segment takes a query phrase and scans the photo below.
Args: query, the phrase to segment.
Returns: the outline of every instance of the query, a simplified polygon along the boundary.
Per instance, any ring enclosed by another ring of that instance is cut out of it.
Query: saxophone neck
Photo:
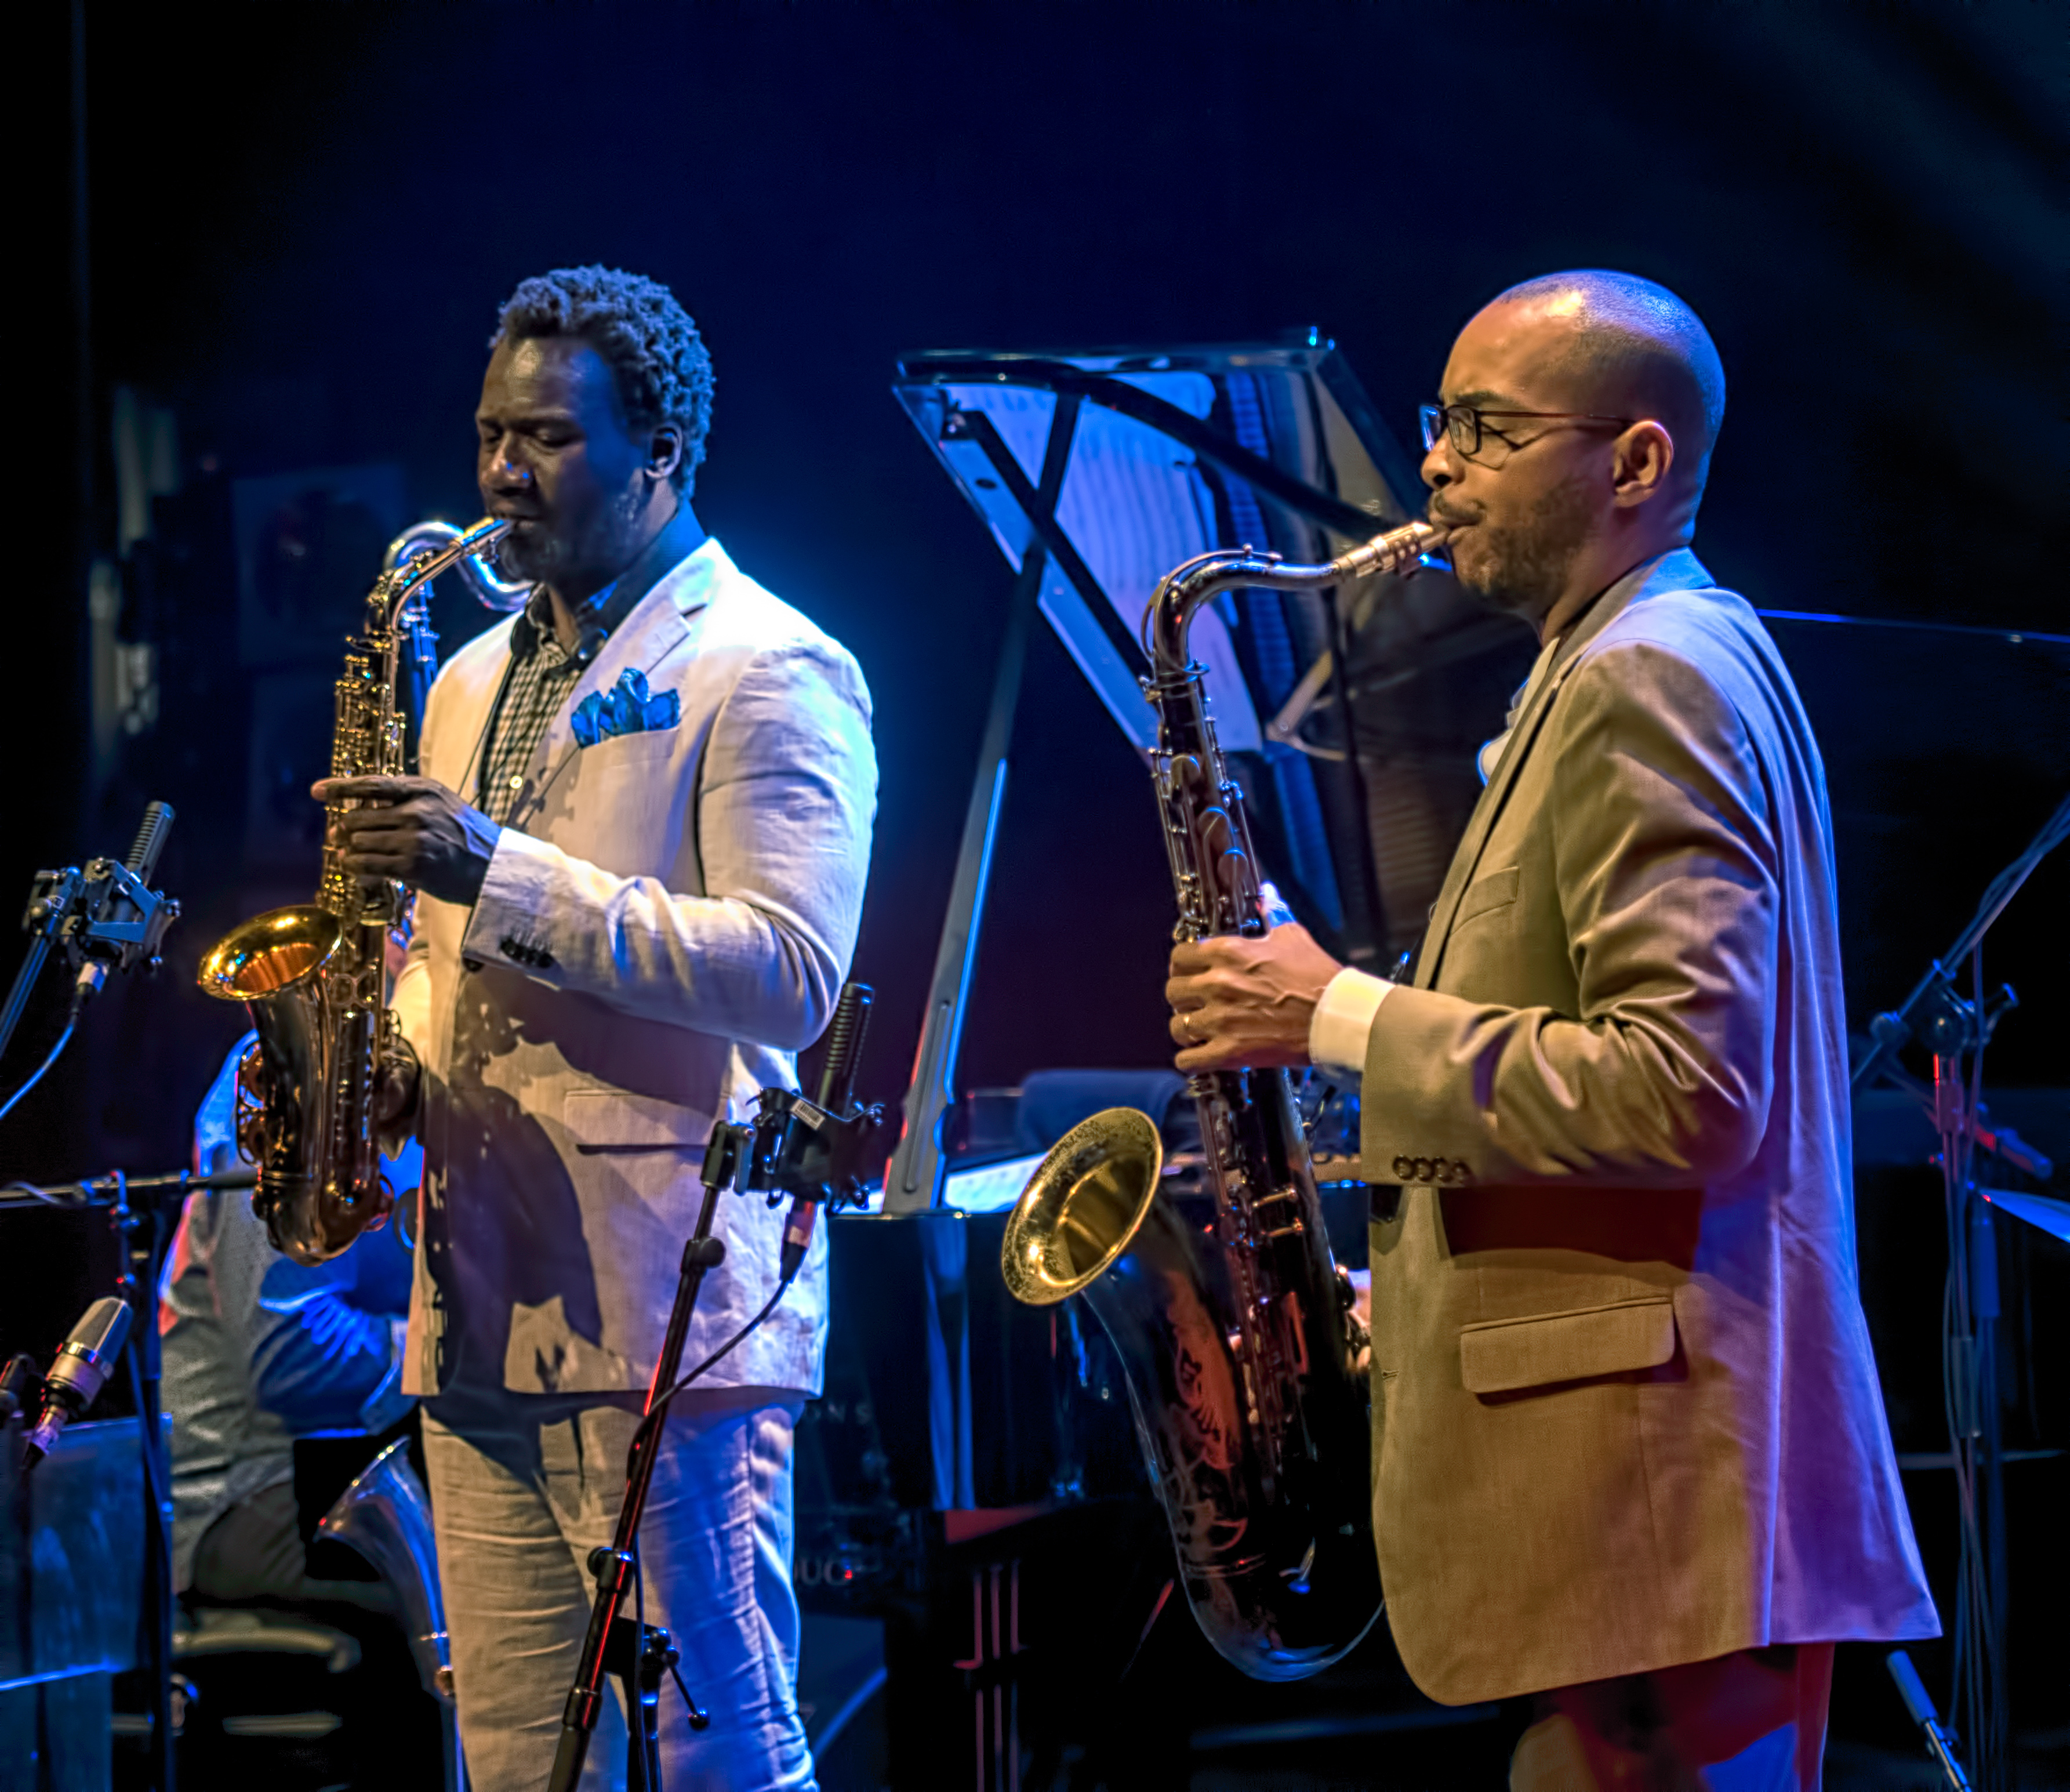
[[[1351,579],[1398,571],[1442,549],[1449,533],[1421,521],[1385,532],[1329,562],[1314,565],[1289,564],[1277,554],[1250,548],[1214,550],[1183,564],[1160,581],[1147,612],[1145,645],[1158,683],[1169,685],[1187,676],[1191,664],[1188,637],[1192,620],[1202,605],[1224,591],[1249,587],[1282,589],[1320,588]]]
[[[408,600],[445,571],[458,565],[477,596],[488,607],[505,612],[521,607],[532,588],[501,581],[489,570],[512,525],[508,519],[485,518],[464,531],[447,524],[430,522],[417,525],[390,543],[384,571],[369,599],[370,625],[374,611],[381,612],[380,630],[392,632]]]
[[[1164,577],[1154,592],[1146,617],[1146,648],[1157,683],[1168,685],[1186,679],[1191,673],[1189,636],[1192,620],[1201,608],[1223,591],[1261,584],[1284,565],[1278,554],[1258,552],[1247,546],[1238,550],[1217,550],[1187,562]]]

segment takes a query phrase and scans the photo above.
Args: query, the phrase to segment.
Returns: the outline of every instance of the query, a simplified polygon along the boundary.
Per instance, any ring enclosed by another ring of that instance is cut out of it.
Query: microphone
[[[26,1465],[32,1466],[47,1454],[66,1426],[87,1409],[98,1395],[127,1340],[133,1317],[130,1306],[118,1296],[107,1296],[96,1301],[80,1319],[64,1342],[46,1380],[43,1411],[27,1440]]]
[[[120,873],[99,881],[98,898],[88,916],[81,937],[87,943],[115,944],[117,963],[128,964],[130,944],[156,946],[147,937],[162,902],[153,899],[149,886],[175,814],[171,807],[161,800],[149,803]],[[91,955],[77,973],[73,1002],[77,1009],[103,988],[109,967],[109,959]]]
[[[852,1103],[853,1086],[873,1000],[873,990],[868,985],[852,981],[843,988],[829,1031],[829,1045],[816,1105],[822,1114],[839,1120]],[[779,1285],[787,1285],[796,1276],[808,1250],[828,1190],[824,1184],[796,1193],[784,1227],[779,1264]]]

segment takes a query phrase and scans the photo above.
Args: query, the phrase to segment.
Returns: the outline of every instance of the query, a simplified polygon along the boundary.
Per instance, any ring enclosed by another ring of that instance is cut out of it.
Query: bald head
[[[1544,276],[1512,288],[1476,313],[1453,344],[1440,386],[1443,429],[1430,423],[1422,477],[1432,489],[1430,520],[1450,531],[1450,554],[1462,586],[1533,620],[1548,639],[1594,595],[1641,562],[1690,543],[1724,405],[1724,378],[1716,351],[1700,321],[1674,295],[1650,281],[1610,271],[1581,270]]]
[[[1542,276],[1510,288],[1492,301],[1494,306],[1514,307],[1532,313],[1565,340],[1553,349],[1548,365],[1590,394],[1590,407],[1614,415],[1655,419],[1667,428],[1675,445],[1676,472],[1700,492],[1725,407],[1724,376],[1718,353],[1704,325],[1686,304],[1666,288],[1638,276],[1608,270],[1584,268]]]

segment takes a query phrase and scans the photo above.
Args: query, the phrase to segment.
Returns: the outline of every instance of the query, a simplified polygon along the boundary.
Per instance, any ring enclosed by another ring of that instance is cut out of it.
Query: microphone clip
[[[125,860],[96,857],[81,866],[37,872],[22,925],[32,938],[32,965],[40,968],[43,954],[54,946],[63,950],[69,968],[77,973],[73,1011],[99,990],[111,970],[129,971],[141,964],[153,972],[160,967],[163,936],[180,914],[179,904],[149,886],[174,814],[170,805],[155,801],[147,806],[141,826]]]
[[[79,974],[76,1000],[82,1001],[100,988],[111,972],[160,968],[163,937],[180,914],[178,902],[148,887],[139,876],[119,861],[98,857],[81,866],[37,872],[22,922],[25,931],[47,939],[63,951],[69,968]]]
[[[761,1090],[737,1185],[742,1192],[765,1193],[772,1208],[788,1198],[811,1200],[837,1213],[845,1206],[861,1206],[865,1201],[864,1156],[883,1115],[882,1104],[849,1104],[845,1113],[831,1111],[800,1093],[769,1086]]]

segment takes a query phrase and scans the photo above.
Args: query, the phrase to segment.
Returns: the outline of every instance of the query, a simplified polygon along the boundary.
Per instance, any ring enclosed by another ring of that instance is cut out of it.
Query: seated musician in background
[[[1380,1184],[1372,1232],[1376,1532],[1389,1619],[1405,1666],[1426,1694],[1450,1704],[1537,1694],[1539,1716],[1512,1758],[1514,1787],[1818,1785],[1834,1643],[1939,1634],[1905,1511],[1856,1285],[1851,1192],[1850,1114],[1830,816],[1818,750],[1778,650],[1745,600],[1719,587],[1688,548],[1724,399],[1721,365],[1704,325],[1673,294],[1631,276],[1586,271],[1542,277],[1505,292],[1467,325],[1426,417],[1426,478],[1461,583],[1534,625],[1543,651],[1511,714],[1407,985],[1340,968],[1298,926],[1176,948],[1168,987],[1180,1070],[1309,1063],[1363,1078],[1363,1173]]]
[[[399,1386],[411,1270],[410,1252],[391,1224],[325,1265],[305,1268],[273,1249],[244,1189],[198,1192],[189,1198],[170,1254],[160,1308],[165,1408],[172,1416],[174,1588],[217,1603],[342,1602],[385,1610],[386,1590],[379,1583],[309,1577],[293,1487],[292,1440],[301,1435],[383,1432],[406,1415],[413,1402]],[[239,1167],[234,1127],[235,1067],[253,1034],[233,1047],[195,1116],[195,1169],[206,1176]],[[415,1149],[389,1167],[395,1186],[410,1188],[416,1176]]]
[[[424,1439],[464,1745],[473,1784],[513,1792],[546,1784],[595,1589],[587,1558],[611,1539],[639,1419],[699,1203],[702,1152],[715,1119],[741,1119],[760,1086],[796,1086],[794,1054],[826,1027],[850,963],[867,869],[876,786],[868,690],[849,653],[735,567],[689,506],[711,402],[710,362],[693,323],[665,288],[628,274],[585,267],[524,281],[501,312],[475,418],[482,501],[513,525],[501,558],[505,575],[537,581],[527,608],[456,653],[434,685],[423,734],[423,776],[324,782],[315,793],[363,800],[341,824],[347,868],[418,889],[417,930],[395,1000],[415,1058],[393,1078],[396,1116],[419,1127],[427,1161],[405,1388],[425,1397]],[[645,1618],[669,1628],[710,1728],[694,1736],[677,1712],[660,1728],[670,1792],[809,1788],[814,1774],[795,1698],[800,1616],[791,1582],[792,1426],[822,1377],[826,1314],[824,1234],[771,1317],[669,1409],[641,1539]],[[730,1195],[717,1210],[726,1258],[706,1281],[683,1358],[695,1365],[750,1322],[776,1290],[783,1211]],[[624,1765],[616,1682],[583,1784],[612,1784]]]

